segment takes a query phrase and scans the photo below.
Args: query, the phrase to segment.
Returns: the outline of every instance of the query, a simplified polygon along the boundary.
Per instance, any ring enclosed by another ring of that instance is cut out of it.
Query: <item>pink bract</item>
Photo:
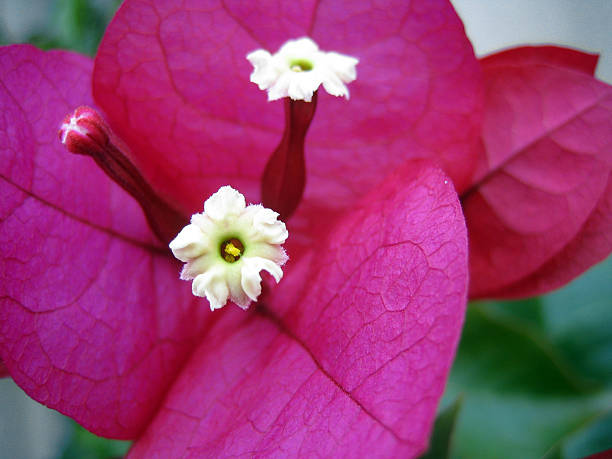
[[[425,448],[437,399],[443,389],[465,308],[465,230],[456,195],[445,175],[430,166],[413,164],[391,177],[387,183],[345,216],[322,244],[298,262],[267,303],[257,305],[259,314],[246,315],[233,311],[219,320],[192,356],[160,408],[154,420],[132,450],[136,457],[180,455],[202,456],[273,455],[358,457],[367,451],[369,456],[413,457]],[[431,222],[440,224],[431,231]]]
[[[592,55],[554,47],[516,49],[488,57],[482,61],[485,76],[486,98],[483,132],[484,153],[475,176],[475,184],[461,197],[470,237],[470,297],[518,297],[540,294],[561,286],[609,254],[612,249],[612,185],[610,175],[612,164],[612,87],[592,78],[597,58]]]
[[[252,2],[178,1],[126,1],[109,27],[96,57],[93,86],[95,99],[107,114],[111,127],[132,147],[135,162],[158,191],[190,214],[200,209],[202,198],[217,190],[228,179],[253,202],[259,202],[259,180],[267,160],[281,138],[283,127],[283,104],[266,103],[266,95],[248,80],[252,69],[245,54],[261,47],[275,52],[287,39],[310,35],[323,50],[336,51],[359,58],[358,79],[350,85],[351,101],[338,99],[320,91],[317,111],[306,140],[307,186],[303,203],[293,219],[293,232],[309,238],[334,216],[340,213],[408,158],[425,157],[441,162],[459,189],[468,183],[474,169],[482,106],[481,73],[459,19],[447,1],[387,1],[383,6],[370,1],[309,1],[288,3],[279,1]]]
[[[76,106],[90,103],[91,61],[68,52],[44,53],[27,46],[4,47],[0,55],[4,117],[0,126],[2,154],[2,305],[0,309],[0,357],[17,383],[36,399],[71,416],[95,433],[116,438],[138,438],[132,455],[233,454],[258,449],[267,455],[297,452],[352,456],[368,450],[384,456],[415,456],[424,449],[460,332],[467,291],[467,241],[460,206],[450,179],[434,165],[409,159],[428,158],[445,167],[458,184],[467,183],[474,167],[477,142],[481,100],[479,68],[458,18],[446,2],[402,2],[379,9],[368,2],[316,2],[291,6],[283,2],[252,2],[238,9],[207,1],[175,7],[171,2],[126,1],[110,26],[96,61],[94,92],[110,123],[131,148],[131,156],[156,190],[183,211],[200,210],[203,200],[220,185],[231,184],[257,202],[259,176],[282,131],[282,106],[267,103],[265,95],[247,81],[250,69],[244,55],[263,45],[273,50],[289,38],[310,34],[325,48],[355,55],[371,64],[362,67],[349,103],[322,95],[306,145],[308,182],[304,204],[289,227],[296,248],[282,284],[246,314],[230,308],[211,315],[204,301],[192,298],[188,286],[178,280],[178,266],[154,239],[137,204],[85,158],[68,154],[56,139],[58,124]]]
[[[176,275],[178,269],[154,240],[137,203],[102,173],[90,159],[66,153],[57,139],[58,122],[77,105],[91,102],[90,88],[91,60],[71,53],[55,51],[44,53],[28,45],[3,48],[0,62],[4,116],[1,121],[2,169],[2,227],[0,238],[2,244],[0,330],[1,357],[13,378],[32,397],[71,416],[99,434],[126,438],[135,437],[155,411],[156,405],[201,334],[205,321],[210,317]]]

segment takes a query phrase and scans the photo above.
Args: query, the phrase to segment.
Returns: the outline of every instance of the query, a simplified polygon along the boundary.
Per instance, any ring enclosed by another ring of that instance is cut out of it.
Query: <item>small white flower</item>
[[[190,224],[183,228],[169,246],[176,258],[186,263],[180,277],[184,280],[193,280],[192,291],[194,295],[208,298],[212,310],[223,307],[229,299],[245,310],[261,293],[261,280],[260,271],[264,270],[271,274],[278,284],[283,275],[281,266],[289,259],[281,246],[289,235],[284,223],[277,219],[277,213],[260,205],[246,205],[244,196],[229,186],[223,186],[204,203],[204,212],[192,215]]]
[[[249,80],[257,84],[261,90],[268,90],[268,100],[272,101],[285,97],[289,97],[294,100],[302,100],[310,102],[314,93],[321,84],[328,93],[337,96],[344,96],[348,99],[350,94],[345,84],[356,80],[356,67],[358,59],[337,53],[320,51],[316,43],[309,38],[306,37],[288,41],[273,55],[262,49],[251,52],[246,57],[254,68]]]

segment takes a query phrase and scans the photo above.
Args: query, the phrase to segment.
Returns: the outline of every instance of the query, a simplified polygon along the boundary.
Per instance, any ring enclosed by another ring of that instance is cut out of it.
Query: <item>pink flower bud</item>
[[[159,238],[166,243],[170,242],[184,225],[187,218],[157,194],[130,159],[129,150],[122,140],[114,134],[101,115],[91,107],[85,106],[80,106],[64,118],[58,134],[61,142],[69,152],[76,154],[90,156],[105,173],[135,199],[139,202],[152,229]]]
[[[70,152],[83,155],[96,156],[106,149],[109,142],[109,133],[110,131],[102,117],[92,108],[85,106],[79,106],[73,113],[66,116],[63,121],[58,134],[61,141]]]

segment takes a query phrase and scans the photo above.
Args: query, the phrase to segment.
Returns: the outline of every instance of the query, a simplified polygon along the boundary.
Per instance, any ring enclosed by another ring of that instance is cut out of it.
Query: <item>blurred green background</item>
[[[481,302],[471,304],[457,357],[441,406],[428,458],[580,458],[612,447],[612,257],[563,289],[543,297],[517,302]],[[43,0],[28,2],[0,0],[0,43],[25,42],[47,49],[58,48],[71,49],[93,56],[105,27],[120,2],[87,0]],[[44,458],[107,458],[123,456],[129,447],[129,442],[106,440],[89,433],[68,418],[54,413],[53,421],[69,426],[61,431],[60,451],[48,451]],[[460,8],[470,32],[473,24],[467,10]],[[476,42],[477,50],[487,49],[487,43]],[[472,2],[456,0],[455,5],[464,7]]]
[[[19,42],[28,42],[44,49],[58,48],[70,49],[93,56],[106,26],[122,0],[0,0],[0,44],[5,44]]]
[[[603,262],[566,287],[549,295],[519,302],[486,302],[472,303],[469,308],[460,346],[442,404],[442,410],[455,407],[454,424],[441,442],[451,442],[451,458],[580,458],[612,447],[612,257]]]

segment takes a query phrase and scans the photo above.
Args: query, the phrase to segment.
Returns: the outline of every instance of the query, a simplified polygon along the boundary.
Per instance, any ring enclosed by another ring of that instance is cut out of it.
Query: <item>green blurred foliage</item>
[[[93,57],[107,25],[122,0],[105,0],[101,1],[83,0],[50,0],[48,20],[42,29],[34,32],[26,41],[42,49],[70,49]],[[3,38],[2,42],[7,41]]]
[[[63,451],[58,457],[58,459],[99,459],[120,458],[125,456],[131,443],[126,441],[111,440],[99,437],[89,432],[77,424],[71,421],[73,425],[72,432]]]
[[[420,457],[422,459],[446,459],[450,457],[454,435],[456,423],[463,401],[463,397],[459,396],[456,401],[439,413],[434,426],[432,435],[430,439],[430,446],[426,454]]]
[[[447,458],[530,458],[567,459],[580,458],[612,447],[612,257],[556,293],[534,299],[511,302],[481,302],[470,304],[461,341],[442,405],[443,409],[460,395],[464,398],[457,419],[451,451]]]
[[[468,312],[462,339],[436,424],[429,451],[423,458],[493,458],[498,459],[527,458],[567,459],[579,458],[612,447],[612,257],[562,290],[543,297],[518,302],[484,302],[471,304]],[[70,49],[93,56],[106,26],[121,0],[94,1],[90,0],[52,0],[53,8],[46,26],[32,35],[28,41],[44,49],[55,48]],[[73,429],[60,458],[110,458],[123,456],[131,443],[97,437],[68,419]]]

